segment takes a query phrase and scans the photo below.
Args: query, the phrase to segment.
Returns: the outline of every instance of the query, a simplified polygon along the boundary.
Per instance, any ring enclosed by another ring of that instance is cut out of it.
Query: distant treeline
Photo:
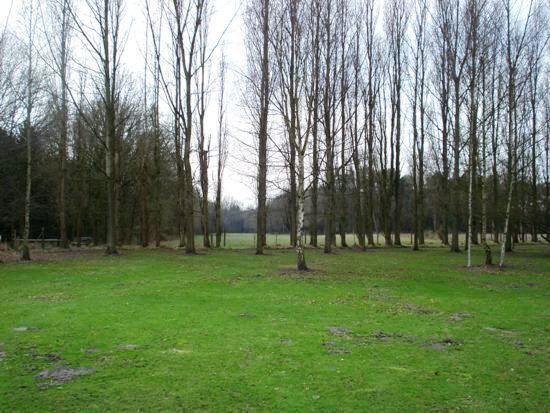
[[[68,183],[67,192],[67,228],[70,241],[77,243],[79,237],[92,237],[97,244],[105,243],[106,226],[105,209],[105,184],[101,172],[92,166],[93,160],[75,155],[67,164]],[[32,149],[35,168],[40,172],[33,175],[33,185],[30,238],[36,238],[41,235],[47,238],[57,238],[59,233],[58,204],[58,157],[54,150],[55,144],[54,132],[47,125],[41,128],[34,128]],[[3,240],[11,240],[14,233],[20,237],[24,222],[26,146],[24,128],[11,134],[4,130],[0,129],[0,218],[0,234]],[[153,228],[149,220],[145,221],[142,216],[148,216],[151,211],[143,211],[142,175],[134,162],[135,169],[127,168],[120,184],[120,206],[117,230],[119,244],[144,244],[152,238]],[[174,190],[176,178],[170,162],[163,162],[163,180],[160,188],[161,208],[161,239],[179,237]],[[223,231],[230,233],[252,233],[256,231],[256,209],[245,208],[236,202],[222,203]],[[291,226],[291,198],[288,190],[269,200],[267,210],[267,233],[289,233]],[[436,174],[427,176],[425,189],[426,203],[424,229],[437,233],[440,227],[441,212],[438,208],[438,184],[440,177]],[[517,223],[514,227],[514,239],[518,242],[526,239],[532,225],[529,215],[520,213],[529,208],[531,186],[528,180],[518,181],[518,202],[515,212]],[[401,180],[401,196],[403,204],[401,232],[411,232],[413,227],[413,194],[412,177],[406,174]],[[503,232],[500,227],[505,211],[501,208],[488,210],[489,230],[494,233]],[[357,224],[356,212],[352,203],[347,203],[344,233],[355,233]],[[137,158],[139,150],[138,141],[129,140],[125,146],[123,160]],[[463,198],[460,210],[460,232],[467,232],[467,198]],[[549,218],[545,211],[545,184],[539,184],[538,193],[541,194],[539,209],[543,214],[542,227]],[[496,180],[493,186],[494,177],[489,175],[489,198],[493,198],[494,187],[501,193],[505,191],[505,182]],[[310,233],[311,198],[308,192],[305,205],[305,234]],[[348,188],[336,196],[353,197],[355,185],[352,176],[348,176]],[[374,231],[380,233],[380,203],[377,201],[374,211]],[[194,219],[196,233],[201,231],[201,212],[196,210]],[[210,202],[209,209],[210,226],[214,226],[215,205]],[[326,192],[322,189],[319,201],[320,211],[325,209]],[[473,228],[479,233],[482,218],[476,213]],[[465,192],[468,184],[468,176],[462,176],[460,184]],[[324,232],[323,221],[318,222],[318,232]],[[170,152],[162,153],[163,160],[170,158]],[[199,201],[199,190],[195,189],[195,198]],[[373,199],[380,199],[380,194],[376,191]]]

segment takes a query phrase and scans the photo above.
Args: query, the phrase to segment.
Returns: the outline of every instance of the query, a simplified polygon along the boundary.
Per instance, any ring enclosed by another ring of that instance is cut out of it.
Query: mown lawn
[[[331,256],[309,249],[306,256],[313,271],[300,275],[293,271],[295,256],[292,250],[269,250],[267,256],[256,257],[251,250],[220,250],[187,257],[172,249],[148,250],[123,250],[120,257],[105,257],[93,252],[61,260],[0,264],[0,412],[66,412],[283,411],[349,412],[366,411],[546,412],[550,410],[550,248],[543,246],[520,247],[509,257],[507,270],[465,269],[465,254],[452,254],[438,247],[414,253],[408,249],[378,249],[365,252],[336,250]],[[61,366],[81,375],[72,377],[39,378]],[[475,251],[475,261],[482,262],[481,251]]]

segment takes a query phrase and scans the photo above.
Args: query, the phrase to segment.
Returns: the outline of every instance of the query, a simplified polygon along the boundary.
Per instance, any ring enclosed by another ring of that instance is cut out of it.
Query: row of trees
[[[78,240],[84,235],[93,235],[96,240],[105,241],[107,254],[117,254],[117,245],[133,240],[138,229],[140,243],[145,246],[152,240],[159,246],[164,228],[171,234],[175,225],[180,236],[180,244],[190,253],[194,253],[195,207],[200,206],[204,246],[210,247],[210,210],[214,209],[215,244],[220,247],[222,236],[222,179],[227,156],[227,126],[225,103],[225,57],[216,68],[210,60],[217,45],[209,46],[208,23],[212,10],[206,0],[143,3],[147,25],[142,76],[129,71],[122,54],[129,35],[124,0],[28,0],[21,14],[19,26],[5,26],[0,41],[1,110],[2,179],[8,181],[10,190],[1,206],[3,233],[9,226],[9,236],[17,232],[22,236],[21,259],[30,260],[29,242],[31,221],[43,227],[52,227],[52,212],[43,213],[46,207],[52,208],[57,216],[54,226],[62,247],[68,247],[70,238]],[[217,75],[217,128],[206,129],[205,120],[206,110],[213,87],[209,77],[214,71]],[[213,129],[218,135],[214,143],[217,161],[215,175],[216,187],[214,202],[209,201],[210,148]],[[26,149],[24,175],[21,169],[21,149],[23,143]],[[196,185],[194,165],[198,163],[200,185]],[[197,153],[196,162],[192,162],[192,153]],[[22,187],[25,195],[21,203]]]
[[[486,251],[486,263],[492,262],[488,233],[502,245],[500,264],[514,243],[528,234],[533,241],[548,236],[550,225],[549,149],[550,77],[548,70],[548,13],[543,0],[387,0],[250,0],[244,10],[246,63],[242,70],[242,100],[254,140],[252,147],[257,170],[256,251],[263,254],[267,230],[283,220],[297,251],[297,268],[305,270],[305,233],[313,247],[321,246],[319,234],[324,233],[324,251],[330,253],[337,242],[348,247],[350,231],[361,249],[376,245],[379,232],[387,245],[400,245],[402,229],[412,230],[414,250],[423,245],[426,229],[434,230],[451,251],[460,251],[459,232],[467,232],[468,264],[472,244],[481,243]],[[227,62],[221,51],[222,38],[210,35],[213,8],[208,0],[144,1],[143,67],[130,72],[123,48],[131,35],[124,0],[29,0],[17,30],[6,26],[0,40],[0,127],[3,192],[0,210],[3,229],[23,235],[22,259],[30,259],[28,240],[38,225],[57,235],[63,247],[87,234],[107,244],[107,254],[115,254],[120,244],[138,239],[141,245],[160,244],[163,234],[177,234],[186,253],[195,253],[195,232],[201,232],[204,248],[222,244],[223,215],[235,210],[222,208],[223,173],[228,157],[229,124],[226,94]],[[249,228],[249,212],[243,213],[243,228]]]
[[[356,233],[360,249],[375,245],[373,233],[382,231],[385,245],[401,245],[404,170],[411,172],[413,197],[413,250],[424,244],[427,202],[431,207],[434,225],[442,242],[454,252],[460,251],[459,231],[467,230],[468,265],[471,265],[471,244],[483,244],[487,265],[492,263],[491,247],[487,241],[489,231],[501,245],[500,266],[519,235],[528,232],[534,242],[542,235],[548,239],[550,208],[548,179],[550,92],[548,4],[544,1],[480,0],[389,0],[384,2],[343,0],[263,0],[248,3],[248,82],[254,98],[249,100],[250,118],[256,127],[259,151],[257,253],[262,255],[265,236],[266,182],[266,153],[274,148],[279,155],[271,169],[283,163],[288,178],[283,189],[288,192],[291,241],[297,248],[299,269],[306,269],[302,240],[306,232],[304,201],[307,195],[311,202],[308,226],[312,246],[316,246],[322,213],[325,239],[324,250],[330,252],[338,235],[342,246],[347,246],[346,233],[350,228]],[[353,205],[354,221],[349,223],[348,204]]]

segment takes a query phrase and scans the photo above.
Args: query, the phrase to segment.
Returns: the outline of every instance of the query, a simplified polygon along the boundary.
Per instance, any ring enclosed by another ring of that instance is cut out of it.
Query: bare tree
[[[492,252],[487,239],[487,155],[487,126],[490,115],[488,106],[487,89],[486,79],[488,70],[487,68],[488,54],[487,48],[486,47],[480,61],[481,66],[480,68],[482,79],[481,91],[482,95],[482,117],[483,119],[481,125],[482,129],[481,136],[481,206],[481,241],[485,256],[485,265],[488,266],[492,265]]]
[[[478,86],[477,82],[478,74],[478,66],[479,30],[480,16],[483,11],[484,5],[484,0],[471,0],[468,5],[466,13],[469,27],[468,66],[469,83],[468,87],[469,97],[469,174],[468,197],[468,233],[471,237],[466,239],[467,245],[467,267],[471,267],[472,263],[471,257],[472,249],[473,217],[474,211],[473,199],[474,193],[474,183],[476,171],[477,147],[478,121]]]
[[[401,229],[401,172],[402,112],[402,103],[401,98],[403,70],[404,64],[404,48],[408,19],[408,12],[407,5],[405,0],[392,0],[386,4],[387,7],[385,16],[386,32],[388,37],[390,52],[390,63],[389,68],[390,72],[391,102],[391,126],[390,137],[395,149],[394,153],[395,157],[393,165],[394,215],[393,223],[394,227],[394,245],[401,245],[400,235]]]
[[[302,103],[307,100],[306,86],[308,82],[309,72],[306,64],[307,42],[304,23],[306,10],[303,2],[291,0],[282,0],[279,4],[274,46],[274,57],[278,66],[277,91],[274,101],[281,115],[289,140],[290,151],[291,201],[290,211],[291,215],[291,244],[295,244],[297,255],[297,271],[307,270],[304,249],[305,186],[305,158],[312,118],[311,106],[310,102]],[[293,175],[297,181],[292,182]],[[292,231],[297,231],[293,237]]]
[[[55,93],[59,96],[59,104],[57,110],[57,125],[59,137],[58,147],[59,165],[59,180],[58,197],[59,231],[60,244],[64,248],[68,248],[66,194],[68,143],[69,116],[68,101],[68,85],[70,44],[73,26],[70,11],[73,6],[71,0],[49,0],[46,4],[46,9],[42,16],[42,20],[49,56],[45,59],[50,68],[59,79],[59,86]]]
[[[519,67],[528,41],[529,25],[532,14],[532,1],[529,1],[529,9],[522,26],[518,27],[519,22],[514,18],[512,5],[510,0],[503,0],[503,4],[505,12],[506,25],[505,42],[505,53],[507,76],[507,148],[508,152],[507,159],[507,185],[508,183],[504,230],[504,239],[501,246],[499,265],[502,268],[504,264],[506,250],[510,251],[512,248],[512,240],[510,228],[512,205],[515,184],[517,177],[517,156],[518,144],[517,111],[518,93],[517,84]]]
[[[222,185],[224,169],[225,167],[228,154],[227,145],[227,123],[225,117],[225,95],[226,73],[226,63],[225,54],[222,52],[219,69],[219,86],[220,88],[218,106],[218,155],[217,174],[216,187],[215,212],[216,248],[220,248],[222,239],[223,224],[222,209]]]
[[[491,9],[489,13],[485,13],[480,20],[480,27],[482,31],[480,35],[481,41],[480,71],[481,75],[481,101],[482,105],[481,116],[481,196],[481,242],[485,255],[485,266],[492,266],[492,251],[487,239],[488,225],[488,218],[487,214],[488,206],[487,159],[489,155],[488,148],[489,133],[496,134],[497,114],[494,107],[495,93],[494,89],[498,50],[497,46],[498,36],[498,20],[497,16],[491,16]],[[490,76],[489,83],[486,80]]]
[[[340,123],[339,127],[340,143],[340,156],[339,165],[336,170],[338,185],[338,201],[337,210],[338,230],[340,237],[340,245],[343,249],[347,247],[346,235],[347,225],[347,189],[348,185],[347,168],[349,161],[347,151],[347,142],[348,138],[347,131],[349,120],[347,102],[350,87],[348,47],[350,42],[348,40],[350,16],[350,10],[347,0],[340,0],[337,4],[337,13],[338,41],[337,45],[339,57],[337,73],[339,73],[339,97]]]
[[[248,85],[253,91],[253,100],[250,104],[255,124],[255,133],[257,133],[258,167],[256,179],[257,189],[256,235],[256,255],[263,255],[266,239],[267,217],[267,154],[268,132],[268,120],[271,90],[270,61],[270,26],[271,2],[267,0],[255,1],[250,0],[248,4],[247,11],[247,28],[248,74],[247,79]]]
[[[151,112],[153,138],[153,214],[155,247],[160,247],[161,237],[161,227],[162,223],[161,210],[160,190],[161,186],[161,137],[160,114],[160,62],[160,55],[155,52],[153,62],[153,100]],[[151,33],[156,33],[156,37],[160,42],[160,28],[162,25],[162,17],[158,23],[158,29]],[[149,30],[154,30],[151,25]]]
[[[366,128],[359,126],[361,99],[362,88],[361,81],[362,58],[361,39],[361,27],[363,15],[358,10],[355,15],[355,23],[354,44],[352,48],[353,81],[352,92],[350,98],[350,116],[352,120],[350,127],[350,131],[352,146],[352,157],[354,169],[355,186],[354,187],[354,202],[356,225],[355,225],[359,248],[364,250],[366,246],[365,239],[364,199],[363,192],[365,187],[364,180],[365,173],[363,169],[362,156],[361,152],[362,148],[362,141]]]
[[[318,247],[318,205],[319,185],[320,171],[319,148],[319,121],[320,99],[320,81],[321,59],[320,43],[321,23],[321,4],[320,0],[312,0],[310,3],[310,26],[309,31],[314,34],[310,37],[312,61],[311,60],[310,95],[308,99],[311,103],[311,108],[310,110],[312,118],[311,130],[312,148],[312,172],[311,195],[310,234],[310,244],[314,247]]]
[[[198,107],[197,109],[199,121],[198,139],[198,149],[200,173],[201,199],[201,223],[203,234],[203,246],[210,249],[209,208],[208,192],[209,188],[208,175],[210,144],[210,139],[207,140],[205,126],[205,118],[207,106],[208,92],[205,85],[208,81],[206,71],[207,61],[208,23],[208,2],[205,0],[205,4],[202,11],[203,14],[199,34],[199,59],[198,96]]]
[[[162,87],[168,101],[174,120],[174,135],[176,162],[176,168],[178,179],[178,212],[180,228],[180,247],[184,244],[186,253],[195,254],[194,225],[194,200],[193,173],[191,165],[191,142],[193,135],[193,117],[195,108],[193,83],[196,77],[201,71],[201,57],[200,36],[207,18],[206,11],[206,0],[174,0],[161,3],[161,14],[167,18],[170,45],[172,52],[172,60],[168,71],[160,64],[159,70]],[[160,58],[162,54],[162,45],[159,38],[152,33],[156,55]],[[150,26],[152,26],[152,12],[149,2],[146,2],[147,13]],[[168,77],[171,71],[173,78]]]
[[[435,57],[436,75],[438,86],[437,98],[439,105],[441,121],[440,131],[441,135],[441,167],[439,183],[440,221],[439,233],[441,240],[444,245],[448,245],[450,197],[449,194],[449,177],[450,173],[449,160],[450,110],[450,77],[447,65],[447,61],[451,47],[449,34],[451,30],[450,3],[443,0],[436,0],[436,10],[434,14],[434,51]]]
[[[30,0],[28,6],[26,21],[27,49],[26,94],[25,98],[26,102],[26,117],[25,124],[26,146],[26,182],[24,214],[24,218],[23,241],[21,251],[21,260],[26,261],[31,260],[29,245],[30,223],[31,201],[32,171],[32,146],[33,124],[32,126],[35,92],[34,88],[35,64],[34,36],[35,22],[35,8],[34,1]]]
[[[323,83],[321,87],[322,101],[322,116],[321,123],[324,129],[325,159],[325,236],[324,253],[330,253],[334,242],[335,226],[335,190],[334,157],[335,119],[336,101],[335,94],[336,90],[335,71],[336,38],[334,29],[335,21],[334,4],[333,0],[327,0],[322,11],[322,42],[321,47],[324,54]]]
[[[461,218],[460,209],[461,200],[460,181],[460,157],[462,145],[461,126],[461,110],[463,99],[461,89],[462,79],[468,56],[469,37],[471,34],[468,29],[464,30],[463,17],[463,7],[460,0],[453,0],[449,11],[450,29],[447,35],[449,38],[449,46],[447,63],[447,67],[452,85],[453,93],[453,138],[452,142],[453,164],[453,174],[451,196],[451,209],[452,213],[451,226],[451,252],[460,252],[459,239],[459,231]]]
[[[543,110],[545,122],[543,123],[547,126],[543,129],[544,135],[544,176],[545,200],[544,204],[545,216],[544,223],[546,235],[546,241],[550,242],[550,77],[547,73],[546,78],[544,100],[544,106]]]
[[[536,10],[534,14],[534,34],[527,47],[527,61],[529,73],[527,87],[528,91],[531,115],[531,160],[530,158],[531,166],[531,212],[530,216],[531,228],[531,237],[534,242],[538,242],[539,218],[538,179],[537,167],[539,131],[538,116],[540,103],[540,92],[539,92],[541,72],[544,60],[544,53],[550,38],[548,31],[547,10],[543,10],[543,3],[539,2]]]
[[[117,176],[116,172],[117,130],[117,106],[119,99],[119,76],[122,39],[121,23],[124,6],[123,0],[84,0],[91,20],[97,27],[90,28],[82,19],[77,18],[75,8],[70,8],[71,17],[96,63],[99,76],[96,86],[101,95],[104,124],[100,131],[95,132],[96,136],[101,142],[105,152],[105,166],[104,170],[107,187],[107,241],[106,254],[111,255],[117,254],[117,199],[116,184]],[[82,107],[78,110],[83,113]]]
[[[413,242],[412,250],[419,250],[419,245],[424,243],[423,229],[424,215],[424,155],[425,133],[425,92],[426,58],[425,54],[426,46],[427,4],[426,0],[417,0],[415,28],[415,41],[413,53],[414,59],[414,79],[412,112],[413,140]]]
[[[375,156],[374,152],[375,136],[375,106],[377,98],[377,86],[376,79],[380,70],[379,65],[375,59],[375,19],[374,0],[367,0],[365,7],[365,58],[367,67],[366,90],[363,94],[366,131],[365,165],[363,167],[365,178],[364,178],[366,234],[369,246],[374,246],[374,239],[373,234],[375,171]]]

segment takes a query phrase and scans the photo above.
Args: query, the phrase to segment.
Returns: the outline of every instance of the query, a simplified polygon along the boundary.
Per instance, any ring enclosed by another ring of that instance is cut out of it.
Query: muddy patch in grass
[[[435,312],[433,310],[423,307],[413,303],[404,303],[400,305],[401,309],[402,309],[407,312],[419,315],[427,315],[432,314]]]
[[[378,301],[382,303],[389,303],[394,302],[399,298],[395,295],[390,294],[393,291],[388,288],[377,286],[379,285],[374,285],[368,289],[368,295],[364,297],[367,300],[371,300]]]
[[[321,270],[312,268],[302,271],[298,271],[295,267],[284,267],[286,268],[281,268],[275,271],[274,273],[276,276],[299,280],[319,280],[324,279],[323,274],[325,273]]]
[[[473,316],[471,313],[467,312],[458,312],[450,315],[448,319],[452,322],[460,322],[472,317]]]
[[[502,328],[490,327],[484,327],[481,331],[491,334],[501,341],[510,345],[520,352],[529,356],[539,355],[550,352],[546,346],[540,346],[535,343],[528,337],[520,339],[520,332],[518,331],[510,330]]]
[[[100,351],[96,348],[84,348],[79,350],[82,351],[80,352],[87,354],[95,354],[99,352]]]
[[[34,353],[29,353],[28,356],[32,358],[34,360],[40,360],[48,362],[52,362],[59,361],[63,359],[59,354],[51,353],[38,354]]]
[[[125,344],[120,344],[115,346],[116,349],[121,350],[134,350],[140,347],[136,344],[127,343]]]
[[[332,347],[327,349],[327,353],[330,354],[336,355],[351,354],[351,349],[343,347]]]
[[[356,298],[352,296],[343,296],[341,297],[337,297],[329,301],[328,305],[348,305],[354,303],[356,300]]]
[[[46,388],[50,386],[56,386],[61,385],[77,377],[87,375],[93,374],[97,371],[95,369],[91,368],[84,367],[74,368],[64,366],[60,366],[53,369],[45,370],[34,376],[37,380],[48,380],[36,384],[41,388]]]
[[[321,341],[321,346],[325,347],[328,354],[338,355],[349,354],[352,352],[349,348],[341,346],[335,341],[323,341],[322,343]]]
[[[330,334],[340,336],[346,336],[352,334],[352,331],[349,329],[344,327],[330,326],[326,328]]]
[[[527,289],[538,288],[542,286],[541,284],[530,282],[528,282],[523,284],[513,283],[485,283],[483,284],[483,288],[492,289],[490,290],[501,289]]]
[[[518,334],[516,331],[499,328],[491,327],[485,327],[484,326],[483,331],[490,333],[497,334],[504,337],[512,337]]]
[[[370,334],[369,338],[376,339],[374,340],[386,341],[398,339],[402,339],[403,335],[399,333],[392,333],[381,331],[376,331],[371,334]]]
[[[33,296],[29,296],[28,298],[33,301],[46,302],[54,303],[63,302],[69,301],[74,299],[74,297],[68,294],[61,292],[56,292],[56,293],[37,295]]]
[[[104,252],[103,248],[78,248],[67,250],[59,248],[49,248],[45,250],[37,249],[31,249],[32,263],[58,262],[77,259],[99,257],[103,256]],[[20,264],[24,265],[30,263],[25,261],[21,261],[19,253],[10,251],[4,253],[0,252],[0,260],[3,260],[7,264]]]
[[[416,337],[411,336],[404,334],[396,332],[390,332],[379,330],[373,332],[367,336],[359,337],[362,341],[363,344],[370,344],[374,342],[383,342],[381,343],[395,342],[400,341],[398,342],[410,343],[416,340]]]
[[[423,343],[422,347],[442,351],[440,350],[453,349],[457,349],[464,345],[460,342],[451,338],[445,338],[443,339],[432,339],[427,341]]]

